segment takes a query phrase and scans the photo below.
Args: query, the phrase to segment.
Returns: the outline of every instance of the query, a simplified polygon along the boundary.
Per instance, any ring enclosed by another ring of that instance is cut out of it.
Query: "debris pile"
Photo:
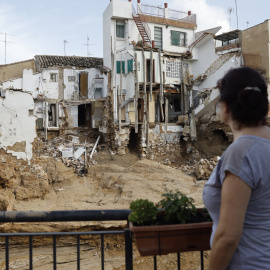
[[[97,152],[97,147],[100,137],[98,137],[96,143],[80,143],[79,137],[69,135],[65,138],[61,136],[55,138],[47,142],[43,143],[43,149],[38,151],[39,156],[41,154],[44,156],[54,157],[57,160],[61,161],[68,167],[74,167],[74,173],[80,176],[84,176],[88,171],[90,164],[97,164],[92,159],[93,154]]]
[[[219,158],[217,155],[216,157],[209,159],[202,158],[197,162],[191,165],[182,165],[179,167],[181,170],[182,171],[190,175],[191,175],[195,176],[197,180],[207,180],[210,176],[212,172],[216,166]]]

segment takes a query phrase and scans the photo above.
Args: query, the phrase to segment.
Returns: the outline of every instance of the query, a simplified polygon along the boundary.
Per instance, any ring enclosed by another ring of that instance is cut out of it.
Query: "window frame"
[[[124,21],[116,21],[116,38],[123,39],[125,39],[126,34],[125,31],[126,30],[125,23]],[[122,28],[122,30],[119,29]],[[121,33],[120,35],[118,34]]]
[[[172,46],[183,47],[187,47],[187,33],[185,32],[177,31],[175,30],[171,30],[171,44]],[[177,35],[176,34],[180,35],[178,37],[174,36],[173,38],[173,35]],[[176,43],[178,44],[175,44]]]
[[[117,74],[121,74],[121,70],[122,70],[122,74],[125,74],[125,61],[117,61],[116,62],[116,68]],[[122,62],[122,66],[121,63],[121,62]]]
[[[58,78],[57,75],[59,74],[55,73],[50,73],[50,82],[58,82]]]

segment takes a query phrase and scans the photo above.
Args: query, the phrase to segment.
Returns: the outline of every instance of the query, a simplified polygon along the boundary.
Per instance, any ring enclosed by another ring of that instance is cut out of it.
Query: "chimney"
[[[188,16],[191,16],[191,11],[188,11]]]
[[[164,3],[164,7],[167,8],[168,8],[168,3]]]
[[[137,3],[140,3],[140,0],[137,0]]]
[[[156,41],[152,40],[152,48],[155,48],[155,42]]]
[[[127,0],[130,2],[131,2],[131,0]]]

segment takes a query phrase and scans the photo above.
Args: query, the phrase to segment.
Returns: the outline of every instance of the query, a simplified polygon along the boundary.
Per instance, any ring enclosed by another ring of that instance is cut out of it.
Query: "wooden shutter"
[[[86,73],[80,73],[80,95],[84,97],[87,97],[88,95],[88,74]]]

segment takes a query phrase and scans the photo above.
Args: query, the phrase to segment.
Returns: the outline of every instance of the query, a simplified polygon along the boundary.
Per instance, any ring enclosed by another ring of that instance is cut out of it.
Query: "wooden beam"
[[[137,52],[135,52],[135,89],[134,102],[135,118],[135,133],[138,133],[138,100],[139,88],[138,71],[138,67]]]
[[[160,94],[161,104],[164,104],[164,100],[163,89],[163,79],[162,75],[163,77],[162,70],[162,64],[161,53],[159,50],[159,63],[160,79]]]
[[[167,142],[167,134],[168,120],[168,110],[169,102],[167,98],[165,100],[165,138]]]
[[[153,51],[151,51],[150,56],[150,90],[149,88],[150,92],[150,102],[152,102],[152,92],[153,76]]]

